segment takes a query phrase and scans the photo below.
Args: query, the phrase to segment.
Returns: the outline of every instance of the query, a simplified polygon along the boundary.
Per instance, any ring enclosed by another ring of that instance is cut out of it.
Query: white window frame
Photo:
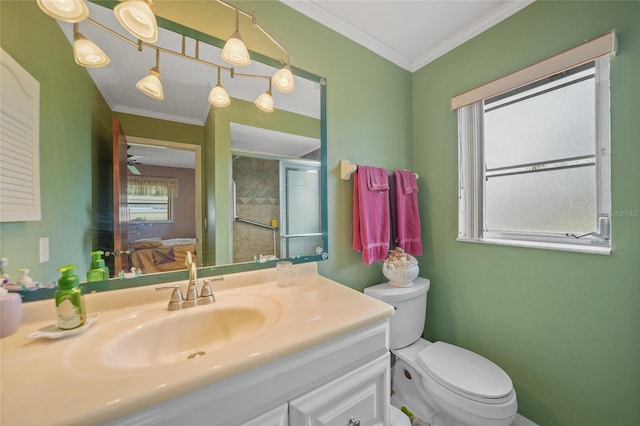
[[[483,243],[604,254],[611,254],[611,227],[610,138],[609,60],[609,55],[583,61],[556,71],[559,72],[595,60],[596,91],[596,189],[597,229],[586,235],[521,232],[488,232],[484,225],[484,201],[486,177],[483,144],[483,101],[498,93],[486,93],[474,98],[468,94],[483,88],[475,89],[452,99],[452,107],[458,110],[459,189],[458,194],[459,202],[458,241]],[[502,93],[524,85],[520,84],[513,87],[502,88]],[[465,102],[464,106],[453,105],[456,102]],[[497,83],[492,81],[488,86]],[[545,78],[548,74],[537,79]],[[506,77],[512,77],[515,73]]]

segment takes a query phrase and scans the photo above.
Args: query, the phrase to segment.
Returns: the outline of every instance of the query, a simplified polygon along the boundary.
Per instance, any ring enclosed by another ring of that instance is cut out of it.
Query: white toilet
[[[416,415],[435,426],[511,426],[517,413],[516,394],[509,376],[498,366],[485,358],[468,350],[442,342],[431,343],[421,338],[425,322],[427,298],[430,283],[428,279],[418,277],[413,286],[401,288],[383,284],[364,289],[365,294],[390,304],[397,308],[390,324],[390,350],[396,357],[392,381],[392,404],[397,407],[405,406]]]

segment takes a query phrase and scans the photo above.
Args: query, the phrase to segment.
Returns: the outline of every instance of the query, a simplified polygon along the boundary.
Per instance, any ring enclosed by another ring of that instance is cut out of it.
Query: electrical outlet
[[[47,237],[41,237],[39,241],[39,251],[40,263],[43,263],[49,261],[49,238]]]

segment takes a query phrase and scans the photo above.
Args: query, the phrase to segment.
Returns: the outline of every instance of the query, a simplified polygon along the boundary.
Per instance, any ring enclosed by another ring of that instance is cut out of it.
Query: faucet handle
[[[174,285],[160,286],[156,286],[156,291],[162,291],[166,290],[173,289],[170,301],[168,307],[170,311],[174,310],[178,310],[182,308],[184,300],[180,286],[181,285],[175,284]]]
[[[198,300],[198,304],[202,305],[206,304],[210,304],[215,302],[215,297],[212,290],[210,283],[211,280],[205,280],[201,288],[200,295]]]

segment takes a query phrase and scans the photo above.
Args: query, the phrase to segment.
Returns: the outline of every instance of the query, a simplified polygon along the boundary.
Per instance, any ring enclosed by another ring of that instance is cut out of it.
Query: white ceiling
[[[522,9],[533,2],[533,0],[279,0],[285,4],[367,48],[403,68],[413,72]]]

